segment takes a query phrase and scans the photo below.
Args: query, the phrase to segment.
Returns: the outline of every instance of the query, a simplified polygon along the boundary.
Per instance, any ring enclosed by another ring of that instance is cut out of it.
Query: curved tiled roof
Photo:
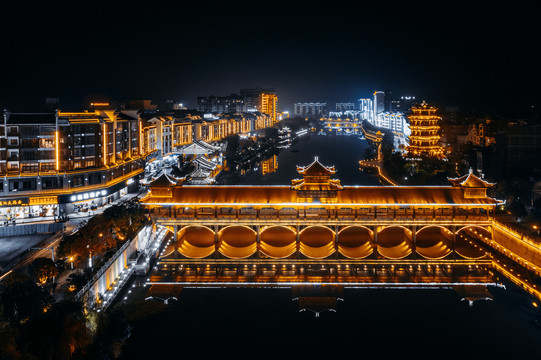
[[[379,186],[344,186],[342,190],[337,192],[335,206],[424,206],[439,205],[458,206],[462,205],[473,206],[493,206],[499,204],[498,200],[485,196],[477,198],[464,198],[464,188],[449,186],[395,186],[391,187]],[[206,186],[171,186],[173,196],[169,198],[147,195],[140,201],[145,204],[172,204],[199,206],[227,205],[234,206],[263,206],[267,205],[282,206],[292,205],[307,206],[316,206],[320,204],[308,203],[299,203],[297,199],[297,192],[289,186],[240,186],[222,185]]]

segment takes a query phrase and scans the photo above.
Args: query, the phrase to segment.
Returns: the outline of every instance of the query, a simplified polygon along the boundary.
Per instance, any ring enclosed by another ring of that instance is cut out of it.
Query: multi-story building
[[[138,187],[138,177],[144,170],[144,160],[147,153],[143,153],[140,132],[140,121],[137,111],[98,110],[79,112],[66,112],[58,110],[50,113],[11,113],[5,110],[3,122],[0,126],[0,175],[4,177],[0,182],[0,221],[39,216],[62,216],[78,210],[85,211],[109,202]]]
[[[273,120],[277,120],[277,103],[278,99],[274,89],[252,88],[254,89],[240,89],[240,95],[232,94],[228,96],[220,97],[216,96],[198,97],[198,101],[197,110],[201,112],[213,114],[237,114],[253,112],[259,112],[267,114],[271,116]]]
[[[276,95],[272,93],[261,93],[260,96],[259,105],[257,109],[262,113],[270,116],[272,121],[277,121],[277,102],[278,100]]]
[[[374,117],[381,112],[385,112],[385,93],[382,91],[375,91],[373,95],[374,97],[373,105]]]
[[[394,133],[401,134],[405,136],[409,136],[411,132],[406,117],[402,113],[398,113],[382,112],[377,115],[375,119],[371,122],[374,126],[383,128],[388,129],[394,132]]]
[[[145,153],[151,153],[156,152],[157,156],[162,156],[175,151],[178,147],[190,144],[200,140],[207,142],[219,141],[229,136],[236,134],[246,134],[250,132],[266,128],[271,127],[277,123],[278,119],[272,119],[271,115],[258,112],[252,112],[241,114],[203,114],[203,116],[196,114],[182,114],[176,115],[173,113],[165,115],[153,115],[143,116],[142,135],[142,147]]]
[[[143,177],[146,163],[154,157],[160,157],[173,152],[179,147],[190,144],[198,140],[209,142],[218,141],[234,134],[241,134],[273,126],[277,123],[276,112],[276,95],[263,94],[261,103],[270,114],[256,111],[251,113],[202,116],[198,114],[188,114],[184,111],[174,111],[161,114],[153,109],[147,112],[126,109],[116,110],[105,104],[92,104],[93,110],[71,112],[60,110],[41,113],[13,113],[5,111],[0,127],[0,205],[0,221],[41,216],[51,216],[60,217],[76,211],[88,211],[110,202],[131,191],[135,191],[139,185],[139,179]]]
[[[229,95],[220,97],[218,96],[197,97],[197,110],[201,112],[212,113],[219,113],[223,114],[232,113],[239,113],[248,112],[249,110],[241,96],[234,94]]]
[[[475,146],[482,146],[480,147],[489,146],[495,143],[495,129],[491,125],[491,120],[485,119],[484,121],[480,121],[469,125],[467,135],[467,142],[469,142]]]
[[[335,108],[337,112],[344,111],[351,111],[355,110],[355,104],[350,102],[346,103],[337,103],[335,104]]]
[[[409,140],[409,145],[406,150],[408,156],[413,157],[424,155],[441,158],[444,158],[444,150],[439,143],[441,138],[439,122],[441,119],[436,113],[438,109],[434,106],[430,106],[423,102],[422,104],[411,108],[412,114],[408,118],[410,122],[410,128],[411,132]]]
[[[294,115],[301,116],[322,116],[327,114],[326,106],[327,106],[325,102],[306,102],[302,103],[294,103]]]
[[[363,98],[359,99],[359,109],[361,112],[361,116],[363,120],[366,120],[371,121],[373,118],[374,113],[373,110],[373,103],[372,99],[366,98]]]

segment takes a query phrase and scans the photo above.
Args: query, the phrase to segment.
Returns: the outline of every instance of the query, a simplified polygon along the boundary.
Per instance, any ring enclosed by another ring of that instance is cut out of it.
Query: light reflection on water
[[[282,150],[277,156],[278,167],[273,171],[263,175],[262,164],[258,163],[257,168],[250,171],[233,183],[255,185],[259,184],[278,185],[289,185],[292,179],[299,178],[296,167],[311,164],[316,156],[323,165],[329,166],[334,165],[337,172],[334,177],[341,180],[341,185],[381,185],[376,176],[359,171],[359,160],[363,159],[366,149],[370,148],[366,140],[361,140],[357,135],[337,135],[331,134],[324,136],[313,134],[309,134],[300,137],[298,142],[293,143],[291,147]]]
[[[164,358],[173,354],[179,356],[189,349],[209,355],[257,356],[261,354],[274,355],[294,354],[306,356],[327,354],[338,355],[349,352],[359,356],[375,355],[380,359],[394,359],[408,357],[413,354],[417,358],[445,358],[502,357],[520,354],[519,358],[541,358],[541,330],[533,321],[539,318],[539,312],[531,308],[531,299],[522,291],[509,284],[507,289],[490,287],[489,291],[494,295],[493,301],[478,301],[471,307],[452,289],[399,290],[383,289],[344,289],[343,300],[337,302],[336,312],[324,311],[317,318],[309,311],[300,312],[291,289],[245,288],[195,288],[183,289],[177,301],[170,304],[168,310],[147,317],[135,326],[132,335],[124,349],[122,359],[145,358]],[[341,180],[342,185],[380,185],[377,177],[360,171],[358,164],[369,144],[355,136],[319,135],[309,134],[281,152],[267,163],[265,173],[261,168],[262,163],[229,183],[285,185],[298,176],[296,165],[309,165],[316,155],[322,164],[335,166],[337,172],[334,177]]]

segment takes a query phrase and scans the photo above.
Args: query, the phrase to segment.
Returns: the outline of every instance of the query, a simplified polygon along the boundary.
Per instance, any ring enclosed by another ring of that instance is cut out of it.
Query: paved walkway
[[[367,168],[376,169],[379,177],[385,184],[394,186],[399,185],[388,176],[383,165],[383,157],[381,151],[381,142],[377,149],[377,158],[369,160],[359,160],[359,164],[361,168]]]
[[[17,264],[32,247],[55,247],[62,236],[61,232],[51,234],[38,234],[19,236],[0,237],[0,277],[5,273],[17,265]],[[93,216],[102,212],[110,206],[124,202],[138,196],[141,193],[130,193],[113,202],[88,213],[74,213],[69,215],[69,219],[65,223],[64,234],[70,234],[78,229],[81,224]],[[43,223],[50,223],[54,222],[53,216],[48,218],[38,218],[18,219],[15,226],[20,224]],[[49,249],[41,249],[33,251],[32,258],[39,257],[51,257],[53,252]]]

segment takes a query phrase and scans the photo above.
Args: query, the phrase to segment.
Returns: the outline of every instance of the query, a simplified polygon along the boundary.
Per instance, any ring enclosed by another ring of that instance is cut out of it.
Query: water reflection
[[[337,171],[336,178],[340,178],[342,185],[380,185],[378,178],[359,170],[359,160],[363,159],[366,150],[371,146],[355,132],[348,135],[339,135],[335,132],[328,132],[323,135],[314,132],[310,132],[295,139],[288,148],[274,148],[275,152],[269,151],[260,159],[244,169],[225,171],[220,178],[221,183],[258,185],[262,184],[273,185],[289,185],[292,179],[298,178],[297,165],[310,164],[317,155],[320,162],[335,166]]]
[[[215,253],[216,239],[211,231],[206,231],[192,257],[169,262],[162,256],[155,269],[147,276],[136,279],[140,284],[163,282],[159,285],[141,287],[141,299],[153,295],[165,297],[174,295],[180,300],[169,305],[166,311],[149,316],[136,325],[121,358],[170,356],[170,350],[183,341],[185,346],[198,347],[223,356],[236,343],[244,350],[275,352],[283,356],[284,346],[294,343],[294,351],[303,355],[321,355],[322,348],[335,355],[338,350],[351,350],[364,355],[377,352],[378,358],[400,358],[416,344],[404,331],[422,341],[415,351],[417,356],[427,353],[456,357],[481,352],[484,357],[514,355],[519,349],[524,357],[539,358],[541,351],[536,340],[540,334],[535,322],[540,314],[532,310],[530,297],[519,291],[492,267],[489,260],[467,262],[461,265],[454,257],[430,264],[428,260],[382,262],[375,259],[341,261],[327,260],[280,262],[262,257],[250,260],[221,261],[219,257],[208,256],[206,260],[196,259],[202,253]],[[379,180],[374,176],[361,172],[358,165],[370,145],[356,133],[346,136],[329,131],[306,134],[290,143],[289,147],[269,149],[248,166],[224,175],[221,183],[285,185],[298,176],[296,165],[310,164],[316,155],[322,163],[336,166],[336,176],[343,185],[380,185]],[[433,244],[423,237],[430,233],[421,233],[418,251],[426,253]],[[360,244],[349,242],[345,231],[340,244],[345,251]],[[284,242],[291,232],[283,231],[275,237]],[[464,247],[459,238],[457,243],[459,252]],[[495,285],[506,283],[506,289]]]

